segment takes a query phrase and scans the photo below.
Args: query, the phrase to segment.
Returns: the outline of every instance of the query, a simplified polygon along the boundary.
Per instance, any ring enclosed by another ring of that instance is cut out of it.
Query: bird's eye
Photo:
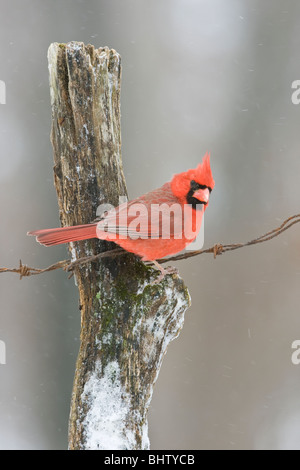
[[[196,181],[192,180],[191,179],[190,186],[193,191],[194,191],[200,188],[200,186]]]
[[[191,180],[190,185],[191,190],[194,191],[198,190],[199,189],[205,189],[207,188],[211,194],[212,188],[209,186],[198,183],[194,180]]]

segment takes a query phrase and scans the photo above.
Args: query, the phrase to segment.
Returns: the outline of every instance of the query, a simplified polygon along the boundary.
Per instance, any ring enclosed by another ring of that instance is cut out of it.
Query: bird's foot
[[[167,274],[178,274],[178,272],[179,272],[177,268],[170,266],[166,268],[163,268],[158,262],[154,260],[153,263],[160,272],[159,276],[153,281],[152,281],[151,285],[156,285],[160,283],[164,278]]]

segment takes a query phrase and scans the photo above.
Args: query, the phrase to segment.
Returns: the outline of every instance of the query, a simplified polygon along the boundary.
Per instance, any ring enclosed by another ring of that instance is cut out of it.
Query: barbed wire
[[[244,243],[224,244],[216,244],[207,249],[190,251],[170,257],[156,260],[161,264],[172,261],[178,261],[207,253],[213,253],[214,258],[228,251],[231,251],[248,246],[254,245],[268,241],[278,236],[300,221],[300,213],[289,217],[279,226],[259,237]],[[43,269],[30,267],[24,264],[20,260],[18,268],[0,268],[0,273],[10,272],[19,274],[21,278],[40,274],[58,269],[62,269],[70,273],[71,278],[76,267],[92,262],[96,261],[102,258],[122,256],[129,253],[118,246],[116,249],[104,252],[94,255],[80,258],[72,262],[70,259],[62,260]]]

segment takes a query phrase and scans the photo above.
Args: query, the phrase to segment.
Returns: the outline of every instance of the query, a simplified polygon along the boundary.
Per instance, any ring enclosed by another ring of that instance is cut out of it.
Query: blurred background
[[[68,256],[65,245],[46,249],[25,235],[27,231],[59,225],[56,195],[53,183],[53,156],[49,138],[51,119],[48,77],[47,50],[51,42],[79,41],[116,49],[122,55],[122,154],[129,195],[135,197],[168,181],[174,173],[196,166],[209,149],[216,184],[205,219],[205,248],[217,243],[244,242],[271,230],[289,216],[300,212],[300,170],[299,139],[300,107],[292,103],[292,82],[300,78],[299,52],[300,4],[297,0],[151,0],[13,0],[1,4],[0,33],[0,79],[6,83],[6,104],[0,104],[0,267],[16,267],[20,259],[29,266],[45,267]],[[186,312],[185,324],[180,336],[170,346],[156,385],[149,415],[149,434],[152,449],[300,449],[300,366],[292,363],[292,342],[300,338],[300,224],[265,244],[224,254],[215,260],[209,254],[176,263],[190,291],[193,306]],[[20,280],[16,274],[0,274],[0,339],[6,346],[6,365],[0,365],[0,449],[67,449],[67,425],[75,363],[79,345],[80,317],[77,288],[64,272],[56,271]]]

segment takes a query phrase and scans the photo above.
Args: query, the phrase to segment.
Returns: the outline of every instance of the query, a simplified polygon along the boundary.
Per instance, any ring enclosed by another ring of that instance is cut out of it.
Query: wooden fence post
[[[115,258],[109,258],[76,267],[75,276],[79,291],[81,319],[81,342],[76,367],[69,422],[69,449],[149,449],[147,413],[156,379],[168,344],[178,335],[183,323],[184,313],[190,303],[189,294],[181,279],[176,275],[168,275],[159,285],[150,285],[155,277],[154,269],[146,266],[131,253]],[[97,49],[76,41],[65,44],[51,43],[48,53],[52,115],[52,128],[51,137],[54,153],[54,177],[62,226],[89,223],[95,218],[97,207],[102,203],[118,205],[119,197],[127,194],[121,159],[120,100],[121,60],[117,52],[106,47]],[[95,239],[69,244],[73,260],[112,248],[112,244]]]

